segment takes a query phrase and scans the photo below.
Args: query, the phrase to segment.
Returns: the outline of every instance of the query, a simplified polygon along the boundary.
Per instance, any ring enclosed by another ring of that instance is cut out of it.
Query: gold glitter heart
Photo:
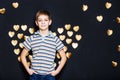
[[[19,29],[19,25],[13,25],[13,29],[16,31],[20,30]]]
[[[107,31],[107,35],[110,36],[113,34],[113,30],[109,29]]]
[[[19,4],[18,2],[13,2],[12,5],[14,8],[18,8]]]
[[[114,61],[112,61],[112,65],[113,67],[117,67],[118,63]]]
[[[19,47],[22,48],[24,47],[22,43],[19,43]]]
[[[66,52],[68,48],[66,47],[68,46],[64,46],[63,50]]]
[[[73,42],[72,45],[72,46],[75,50],[78,46],[78,43]]]
[[[11,42],[13,46],[16,46],[18,42],[17,40],[12,40]]]
[[[69,45],[72,41],[72,39],[68,38],[66,40],[67,45],[68,43]]]
[[[65,27],[66,30],[70,30],[71,26],[70,24],[66,24]]]
[[[63,41],[65,39],[65,35],[60,35],[59,38]]]
[[[120,45],[118,45],[118,50],[120,53]]]
[[[118,24],[119,22],[120,24],[120,17],[117,17],[116,19]]]
[[[14,53],[17,55],[19,55],[20,51],[20,49],[18,48],[16,49],[14,49]]]
[[[89,8],[88,7],[87,5],[83,5],[82,8],[83,11],[85,11]]]
[[[73,34],[73,32],[71,31],[67,31],[67,34],[70,38]]]
[[[34,28],[29,28],[29,33],[33,34],[34,32]]]
[[[32,55],[30,55],[28,56],[29,60],[32,60]]]
[[[9,31],[8,33],[9,37],[13,38],[12,37],[16,34],[15,33],[14,31]]]
[[[59,60],[61,57],[59,53],[56,54],[56,55]]]
[[[7,9],[4,8],[0,9],[0,14],[4,14],[6,10]]]
[[[77,41],[81,40],[82,36],[77,34],[76,33],[75,37]]]
[[[18,57],[18,61],[21,62],[21,59],[19,55]]]
[[[18,33],[17,35],[18,39],[22,39],[23,37],[23,33]]]
[[[64,30],[63,28],[59,28],[56,30],[60,33],[58,34],[62,34]]]
[[[101,15],[99,16],[96,17],[96,18],[98,22],[101,22],[103,20],[103,16]]]
[[[71,58],[72,54],[71,52],[68,52],[67,51],[66,56],[68,59]]]
[[[25,40],[30,37],[25,35],[24,37],[24,41]]]
[[[79,26],[74,26],[73,29],[76,33],[79,29]]]
[[[26,31],[27,27],[27,25],[21,25],[21,29],[24,31]]]
[[[108,2],[107,3],[106,1],[105,6],[107,9],[111,8],[112,4]]]
[[[56,36],[57,35],[56,32],[53,32],[53,35]]]

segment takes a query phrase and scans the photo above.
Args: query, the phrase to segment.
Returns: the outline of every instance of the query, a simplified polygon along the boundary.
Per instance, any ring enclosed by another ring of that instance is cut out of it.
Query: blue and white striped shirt
[[[31,69],[35,70],[38,74],[43,75],[47,74],[51,71],[54,70],[55,66],[54,67],[54,62],[56,51],[58,51],[58,52],[63,49],[64,45],[60,39],[56,36],[55,37],[51,31],[49,32],[49,36],[42,37],[39,32],[40,31],[36,31],[35,33],[28,38],[27,37],[26,41],[23,42],[24,47],[29,51],[32,50],[33,56],[31,62]]]

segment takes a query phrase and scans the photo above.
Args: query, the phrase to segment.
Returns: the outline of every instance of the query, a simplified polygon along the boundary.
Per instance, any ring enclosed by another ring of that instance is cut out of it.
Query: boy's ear
[[[38,22],[36,20],[35,22],[36,26],[38,26]]]
[[[52,20],[50,20],[49,25],[53,24],[52,23]]]

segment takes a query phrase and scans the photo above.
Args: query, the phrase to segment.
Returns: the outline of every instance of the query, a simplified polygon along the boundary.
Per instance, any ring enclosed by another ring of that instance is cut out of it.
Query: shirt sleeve
[[[29,38],[27,38],[26,41],[23,42],[23,46],[29,51],[31,50],[31,39]]]
[[[64,48],[64,45],[62,41],[57,37],[56,40],[56,49],[58,52]]]

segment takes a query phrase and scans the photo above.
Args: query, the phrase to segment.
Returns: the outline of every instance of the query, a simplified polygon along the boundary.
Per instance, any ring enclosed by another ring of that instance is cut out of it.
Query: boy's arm
[[[26,70],[29,74],[29,75],[33,75],[31,74],[36,73],[34,71],[30,69],[28,64],[27,63],[26,56],[28,55],[28,51],[25,47],[22,51],[20,56],[21,60],[22,63]]]
[[[61,57],[60,63],[56,70],[51,73],[54,77],[55,76],[60,73],[60,72],[64,66],[66,62],[67,59],[65,53],[63,49],[59,51],[59,53]]]

